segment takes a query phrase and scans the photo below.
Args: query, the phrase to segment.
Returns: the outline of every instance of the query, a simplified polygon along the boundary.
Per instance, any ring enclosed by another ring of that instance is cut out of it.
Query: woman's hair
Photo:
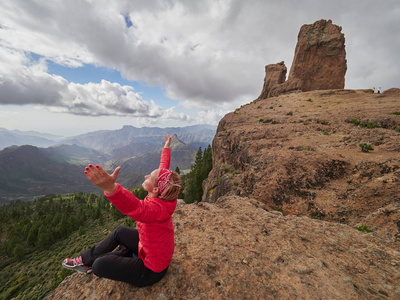
[[[172,200],[177,199],[180,191],[182,181],[180,176],[177,172],[172,172],[170,178],[166,187],[162,194],[160,195],[160,199],[165,200]]]

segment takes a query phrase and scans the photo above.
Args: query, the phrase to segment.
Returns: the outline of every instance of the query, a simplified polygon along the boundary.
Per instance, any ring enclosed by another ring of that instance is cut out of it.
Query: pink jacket
[[[139,230],[139,256],[144,262],[145,266],[155,272],[162,272],[171,262],[174,249],[174,231],[172,219],[172,215],[176,207],[177,200],[165,201],[158,198],[152,198],[148,196],[143,200],[140,200],[129,191],[118,184],[115,192],[110,195],[105,195],[122,213],[129,216],[136,221],[138,232]],[[164,148],[161,155],[160,168],[169,169],[170,159],[170,148]]]

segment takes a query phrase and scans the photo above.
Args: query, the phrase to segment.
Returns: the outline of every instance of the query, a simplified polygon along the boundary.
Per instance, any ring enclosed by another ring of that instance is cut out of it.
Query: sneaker
[[[67,258],[62,262],[62,266],[65,268],[72,270],[78,271],[79,272],[88,274],[92,272],[92,268],[88,267],[83,264],[81,256],[71,259],[72,258]]]

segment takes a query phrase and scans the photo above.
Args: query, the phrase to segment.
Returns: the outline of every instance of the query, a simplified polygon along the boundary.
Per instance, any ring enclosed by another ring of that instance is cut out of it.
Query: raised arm
[[[171,156],[169,147],[171,142],[172,136],[166,135],[165,138],[165,143],[164,148],[161,154],[161,156],[159,168],[164,169],[169,169],[170,163],[170,158]]]

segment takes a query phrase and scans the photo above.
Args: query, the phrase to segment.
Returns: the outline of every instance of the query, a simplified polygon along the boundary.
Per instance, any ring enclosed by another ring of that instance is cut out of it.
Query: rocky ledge
[[[174,215],[176,242],[175,253],[167,275],[158,283],[150,287],[138,288],[123,283],[78,273],[68,276],[47,299],[172,299],[398,299],[400,295],[400,252],[390,247],[375,233],[363,233],[349,226],[297,216],[284,216],[281,212],[269,211],[267,205],[253,199],[234,196],[226,196],[213,203],[202,203],[179,206]]]

